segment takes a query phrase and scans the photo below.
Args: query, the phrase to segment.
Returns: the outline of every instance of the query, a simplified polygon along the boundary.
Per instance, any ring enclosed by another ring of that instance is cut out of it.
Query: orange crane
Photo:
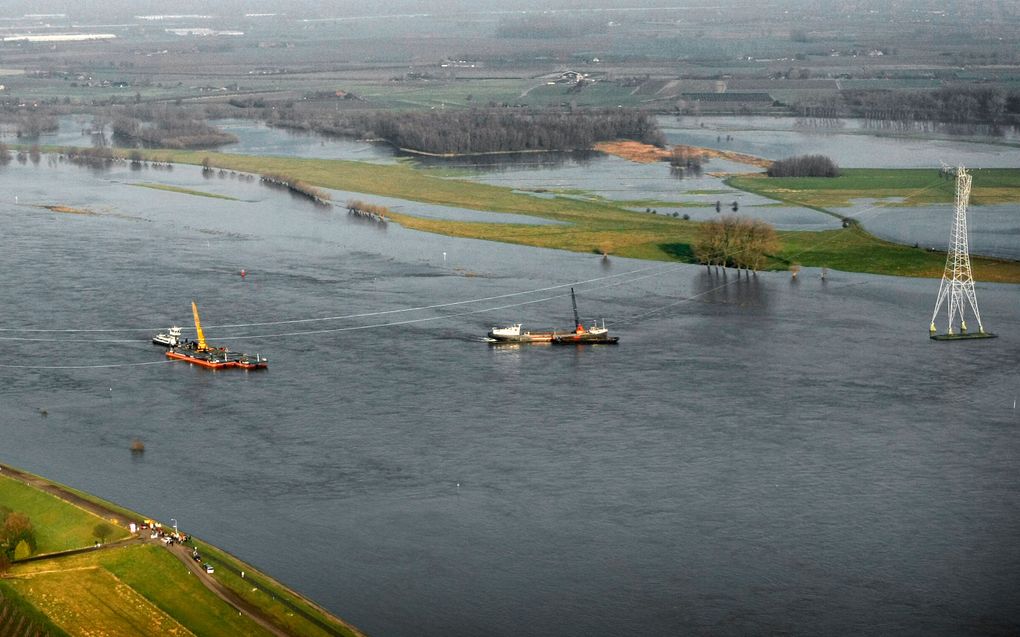
[[[198,346],[197,351],[204,352],[209,350],[206,343],[201,325],[196,303],[192,300],[192,309],[197,335]]]

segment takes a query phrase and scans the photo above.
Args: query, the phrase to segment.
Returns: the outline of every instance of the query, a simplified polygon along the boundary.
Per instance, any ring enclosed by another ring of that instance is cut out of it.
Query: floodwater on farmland
[[[1014,127],[1001,136],[958,136],[929,132],[908,134],[889,130],[868,128],[864,120],[848,119],[836,120],[831,126],[811,125],[811,121],[788,117],[683,117],[660,117],[658,122],[669,144],[678,143],[734,151],[772,159],[777,159],[806,154],[821,154],[830,157],[843,168],[940,168],[942,162],[952,166],[962,165],[971,168],[1020,168],[1020,135]]]
[[[362,223],[254,183],[203,179],[198,168],[178,166],[172,172],[97,170],[42,163],[1,168],[0,235],[0,362],[0,380],[0,459],[165,520],[176,517],[183,529],[236,553],[373,635],[902,634],[1012,633],[1020,629],[1020,539],[1018,478],[1020,292],[1015,285],[977,284],[984,325],[1000,339],[937,344],[926,337],[938,281],[804,270],[795,282],[784,272],[745,278],[704,269],[457,239]],[[189,322],[190,300],[197,300],[210,341],[269,356],[268,372],[209,371],[170,361],[147,340],[156,329]],[[621,341],[617,347],[491,347],[479,339],[491,325],[568,326],[570,285],[576,287],[582,318],[603,318]],[[151,190],[123,183],[142,179],[231,194],[236,202]],[[57,214],[33,204],[65,204],[94,214]],[[26,332],[22,329],[126,329],[114,332]],[[135,436],[147,445],[144,457],[132,457],[128,446]]]
[[[633,202],[636,214],[648,210],[700,220],[716,217],[715,203],[728,212],[736,202],[738,214],[765,220],[781,230],[821,230],[840,227],[840,219],[806,208],[777,204],[769,199],[731,188],[724,183],[721,174],[757,170],[746,165],[719,159],[708,161],[701,171],[678,178],[665,163],[641,164],[594,152],[491,155],[450,158],[405,157],[423,169],[461,179],[513,188],[537,196],[597,196],[614,202]],[[776,158],[807,153],[827,154],[843,167],[936,168],[943,162],[970,167],[1020,167],[1017,129],[1007,129],[1002,136],[984,135],[954,136],[935,131],[896,136],[870,128],[868,121],[848,119],[815,123],[788,117],[661,117],[658,121],[669,143],[683,143]],[[387,145],[284,130],[249,120],[225,119],[215,123],[238,137],[238,143],[220,148],[225,152],[341,159],[382,163],[396,163],[399,154]],[[941,206],[915,209],[885,209],[872,203],[838,211],[859,218],[870,232],[900,243],[942,248],[947,243],[951,212]],[[1015,207],[973,207],[971,250],[982,255],[1017,258],[1020,215],[1014,214]],[[539,219],[468,212],[390,200],[395,211],[454,219],[515,223],[548,223]],[[56,145],[90,145],[90,119],[68,116],[60,119],[60,131],[44,141]],[[337,202],[357,193],[337,193]]]

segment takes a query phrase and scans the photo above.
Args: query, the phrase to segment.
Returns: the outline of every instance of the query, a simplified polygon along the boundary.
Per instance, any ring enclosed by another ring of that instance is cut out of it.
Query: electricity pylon
[[[942,340],[965,338],[983,338],[996,336],[985,332],[981,320],[977,302],[969,252],[967,221],[967,208],[972,181],[972,176],[961,166],[956,171],[955,217],[951,232],[946,264],[930,326],[930,334],[933,339]],[[944,302],[948,304],[948,332],[943,335],[936,335],[935,319]],[[964,312],[966,303],[970,305],[971,310],[978,325],[978,334],[968,334]],[[960,324],[960,332],[954,332],[954,322],[958,316]]]

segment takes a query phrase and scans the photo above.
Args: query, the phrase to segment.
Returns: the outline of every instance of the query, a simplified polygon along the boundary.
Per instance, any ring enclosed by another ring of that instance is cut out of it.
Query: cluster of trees
[[[671,166],[685,168],[700,168],[703,161],[708,161],[704,153],[685,146],[676,146],[671,149],[669,160]]]
[[[14,511],[0,504],[0,573],[5,572],[14,559],[26,557],[36,550],[36,540],[34,528],[28,516],[23,513]]]
[[[81,165],[99,167],[111,164],[119,159],[111,148],[105,147],[69,147],[64,149],[62,156],[67,158],[70,162]]]
[[[236,137],[219,129],[183,110],[162,108],[147,106],[139,106],[114,114],[112,118],[112,128],[114,136],[122,143],[152,147],[175,148],[207,148],[237,142]]]
[[[204,121],[189,119],[162,120],[148,125],[140,120],[124,116],[119,116],[113,119],[112,126],[114,137],[121,141],[151,147],[176,148],[208,148],[237,142],[237,138],[233,135],[222,131]]]
[[[837,177],[840,173],[839,168],[831,158],[821,155],[802,155],[774,161],[766,171],[769,177]]]
[[[870,119],[911,122],[932,121],[951,123],[971,123],[1014,124],[1020,121],[1020,89],[1008,89],[992,86],[953,86],[939,88],[933,91],[843,90],[840,101],[814,105],[798,105],[798,109],[802,114],[813,113],[829,116],[852,116]]]
[[[625,109],[606,109],[581,111],[492,109],[488,110],[451,110],[439,112],[385,112],[363,111],[348,113],[315,112],[292,110],[277,114],[269,119],[270,124],[331,134],[380,139],[402,148],[430,154],[453,154],[539,150],[574,150],[590,148],[597,141],[627,139],[662,145],[663,138],[653,118],[644,112]]]
[[[42,133],[56,132],[59,128],[59,123],[57,118],[51,114],[34,111],[28,111],[19,114],[15,117],[14,122],[17,138],[38,138]]]
[[[741,268],[756,271],[763,267],[771,254],[778,250],[780,244],[775,230],[773,226],[761,220],[734,216],[725,216],[701,224],[693,247],[696,256],[700,262],[709,266]]]

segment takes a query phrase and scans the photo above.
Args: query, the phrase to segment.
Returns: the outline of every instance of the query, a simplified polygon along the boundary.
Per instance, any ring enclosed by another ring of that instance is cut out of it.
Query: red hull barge
[[[204,352],[171,349],[166,354],[167,358],[185,361],[210,369],[217,369],[233,367],[245,369],[267,369],[269,360],[258,355],[252,358],[246,354],[242,354],[225,350],[212,350]]]
[[[171,346],[166,355],[170,359],[186,361],[210,369],[217,369],[234,367],[249,370],[264,369],[268,368],[268,359],[257,354],[253,357],[248,354],[230,351],[224,347],[216,348],[207,346],[202,328],[196,304],[192,301],[192,307],[197,337],[197,342],[181,341],[179,328],[172,328],[169,335],[160,334],[152,340],[157,343]]]

